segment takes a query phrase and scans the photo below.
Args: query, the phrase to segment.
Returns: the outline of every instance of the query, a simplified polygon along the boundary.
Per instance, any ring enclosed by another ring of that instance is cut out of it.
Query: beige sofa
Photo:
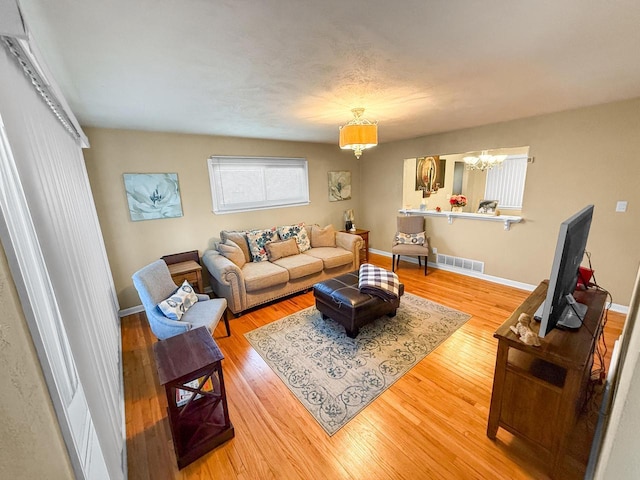
[[[296,225],[296,226],[275,227],[271,229],[240,232],[222,231],[214,247],[205,251],[202,260],[208,271],[210,284],[215,295],[227,300],[228,308],[236,315],[251,308],[310,288],[316,283],[359,268],[359,252],[362,247],[362,239],[358,236],[334,230],[332,226],[321,228],[316,225],[312,226]],[[257,247],[255,240],[264,241],[264,236],[275,229],[276,233],[275,238]],[[297,236],[291,235],[291,227],[302,229]]]

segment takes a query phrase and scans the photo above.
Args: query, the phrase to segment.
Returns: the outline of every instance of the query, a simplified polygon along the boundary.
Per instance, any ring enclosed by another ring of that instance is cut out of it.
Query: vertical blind
[[[53,302],[68,341],[95,431],[111,478],[125,478],[122,460],[124,452],[124,403],[117,299],[85,167],[82,152],[76,141],[56,117],[7,49],[0,48],[0,66],[3,87],[0,92],[0,109],[13,162],[28,208],[27,213],[44,263],[43,268],[52,289]],[[26,264],[22,269],[26,282],[33,273]],[[13,212],[4,212],[11,222]]]
[[[487,172],[487,176],[485,192],[485,199],[490,200],[498,200],[498,209],[505,209],[521,210],[523,205],[524,188],[525,184],[527,165],[527,155],[510,155],[505,160],[501,166],[492,169]]]

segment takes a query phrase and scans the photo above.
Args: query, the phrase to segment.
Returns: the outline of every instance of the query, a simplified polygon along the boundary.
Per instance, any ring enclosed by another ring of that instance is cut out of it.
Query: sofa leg
[[[350,338],[356,338],[359,332],[359,328],[355,328],[352,330],[346,329],[346,335]]]
[[[424,274],[426,277],[427,273],[427,261],[428,257],[426,256],[425,255],[424,262]]]
[[[396,259],[396,255],[392,255],[392,271],[395,272],[395,265]]]

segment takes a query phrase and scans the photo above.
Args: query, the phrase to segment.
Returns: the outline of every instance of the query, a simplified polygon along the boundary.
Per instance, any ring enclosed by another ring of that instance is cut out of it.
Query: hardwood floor
[[[235,438],[180,471],[177,467],[167,419],[164,390],[159,386],[151,346],[156,340],[150,331],[144,313],[122,318],[128,471],[130,479],[316,479],[544,479],[549,458],[546,453],[500,429],[495,442],[486,437],[486,431],[497,343],[492,333],[527,296],[528,292],[436,269],[430,269],[426,278],[418,265],[401,262],[398,274],[407,291],[473,315],[470,320],[337,433],[329,437],[247,342],[244,333],[314,304],[312,292],[286,299],[231,320],[232,337],[225,337],[224,324],[219,324],[214,337],[225,357],[223,367],[231,420],[235,428]],[[562,479],[582,478],[590,445],[589,426],[595,426],[598,405],[591,405],[589,413],[576,429],[573,453],[564,460]],[[607,363],[615,340],[620,334],[625,316],[609,312],[605,334],[608,348]],[[370,254],[370,262],[390,269],[392,259]]]

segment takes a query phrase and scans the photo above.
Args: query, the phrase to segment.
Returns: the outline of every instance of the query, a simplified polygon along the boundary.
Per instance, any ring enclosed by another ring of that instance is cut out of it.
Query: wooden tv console
[[[521,313],[533,314],[546,298],[548,283],[545,279],[494,334],[498,341],[498,346],[487,433],[488,438],[495,439],[499,426],[516,436],[540,445],[549,452],[551,461],[549,474],[553,479],[559,472],[561,463],[566,452],[567,441],[584,403],[593,363],[594,349],[602,328],[602,319],[607,293],[597,290],[577,291],[573,294],[577,301],[589,307],[582,327],[575,331],[554,329],[542,339],[539,348],[523,344],[509,327],[515,325]],[[532,322],[533,330],[539,329],[539,322]]]

